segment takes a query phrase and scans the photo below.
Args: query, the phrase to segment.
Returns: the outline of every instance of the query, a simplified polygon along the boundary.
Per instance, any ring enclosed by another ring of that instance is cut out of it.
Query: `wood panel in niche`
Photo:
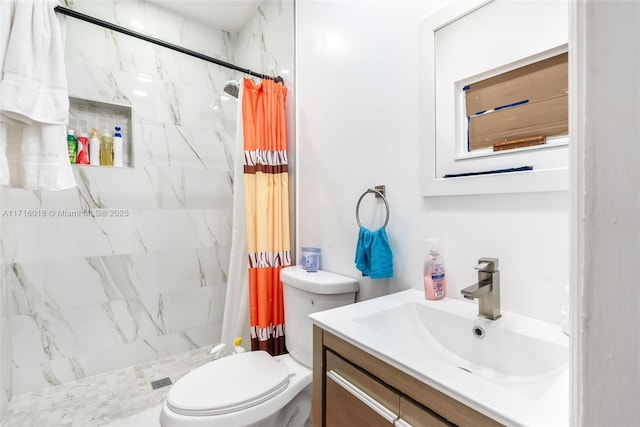
[[[563,53],[465,86],[465,104],[468,123],[468,151],[492,147],[495,151],[544,143],[545,137],[568,135],[568,53]],[[521,141],[510,146],[504,142]]]

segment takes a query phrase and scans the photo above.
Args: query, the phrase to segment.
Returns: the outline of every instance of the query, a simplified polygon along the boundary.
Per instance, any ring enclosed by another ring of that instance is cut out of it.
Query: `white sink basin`
[[[447,298],[440,301],[426,301],[421,291],[410,290],[311,315],[315,323],[377,356],[396,367],[507,425],[569,425],[568,337],[563,334],[559,326],[503,311],[501,318],[495,321],[479,318],[477,305],[470,302]]]
[[[526,330],[521,319],[516,328],[507,328],[510,315],[495,321],[477,318],[477,306],[458,300],[448,299],[436,304],[423,301],[409,302],[373,313],[352,318],[355,322],[385,336],[384,340],[389,344],[426,357],[437,357],[442,361],[471,374],[476,375],[528,396],[535,397],[540,396],[568,366],[568,348],[563,344],[564,338],[559,336],[561,343],[540,337],[539,330]],[[548,324],[537,325],[547,328]]]

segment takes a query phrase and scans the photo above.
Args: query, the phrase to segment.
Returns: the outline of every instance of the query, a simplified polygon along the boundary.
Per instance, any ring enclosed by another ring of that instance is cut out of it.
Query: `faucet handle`
[[[491,273],[497,271],[499,263],[499,259],[497,258],[483,257],[478,260],[478,265],[473,267],[479,271]]]

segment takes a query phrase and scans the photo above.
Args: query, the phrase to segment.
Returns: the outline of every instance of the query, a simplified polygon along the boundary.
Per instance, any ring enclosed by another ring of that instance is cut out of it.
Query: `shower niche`
[[[116,126],[121,128],[120,132],[123,140],[123,167],[89,165],[73,163],[74,166],[87,167],[113,168],[115,169],[130,168],[134,168],[133,143],[133,130],[132,109],[131,105],[111,103],[69,96],[69,120],[68,129],[74,129],[76,138],[81,133],[86,133],[90,139],[93,127],[97,129],[99,138],[106,130],[113,138]]]
[[[420,22],[420,94],[421,102],[420,125],[422,165],[422,195],[433,196],[563,191],[569,188],[569,165],[568,102],[570,57],[568,53],[569,23],[569,9],[567,1],[539,2],[513,2],[506,0],[472,0],[453,3]]]

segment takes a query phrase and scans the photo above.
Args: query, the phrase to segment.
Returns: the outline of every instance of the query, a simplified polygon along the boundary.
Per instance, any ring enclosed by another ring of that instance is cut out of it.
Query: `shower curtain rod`
[[[156,38],[148,36],[118,25],[84,14],[62,6],[56,6],[54,10],[59,13],[121,33],[161,46],[192,56],[206,61],[253,76],[263,79],[268,79],[277,82],[283,82],[283,79],[280,75],[275,77],[257,73],[245,68],[214,58]]]

